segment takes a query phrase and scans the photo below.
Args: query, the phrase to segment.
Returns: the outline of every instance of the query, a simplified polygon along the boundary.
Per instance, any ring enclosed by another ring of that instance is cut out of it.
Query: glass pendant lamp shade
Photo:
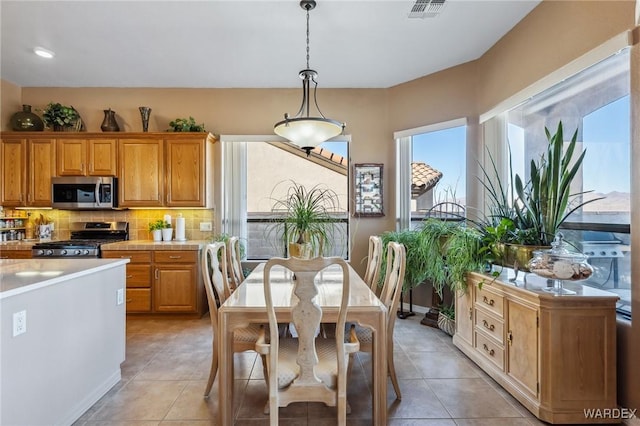
[[[299,72],[299,76],[302,80],[302,103],[296,115],[291,118],[286,112],[283,120],[275,124],[274,131],[277,135],[285,138],[305,151],[309,155],[311,150],[320,144],[342,133],[346,124],[327,118],[321,112],[316,99],[317,83],[317,72],[309,68],[309,11],[315,8],[316,4],[315,0],[302,0],[299,5],[306,11],[307,47],[307,68]],[[313,102],[319,115],[318,117],[310,116],[311,108],[311,86],[312,82],[314,86],[313,93]]]

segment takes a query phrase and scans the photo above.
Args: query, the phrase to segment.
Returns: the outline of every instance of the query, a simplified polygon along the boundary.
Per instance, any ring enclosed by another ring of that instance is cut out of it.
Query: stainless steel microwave
[[[112,209],[118,207],[117,178],[113,177],[52,177],[52,207],[65,210],[87,210]]]

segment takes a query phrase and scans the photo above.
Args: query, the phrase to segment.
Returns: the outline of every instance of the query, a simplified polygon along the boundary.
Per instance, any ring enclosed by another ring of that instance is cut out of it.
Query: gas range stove
[[[128,222],[80,222],[72,224],[71,239],[62,241],[52,241],[36,243],[32,249],[32,257],[37,258],[93,258],[100,257],[100,246],[107,243],[128,240],[128,233],[129,229]]]

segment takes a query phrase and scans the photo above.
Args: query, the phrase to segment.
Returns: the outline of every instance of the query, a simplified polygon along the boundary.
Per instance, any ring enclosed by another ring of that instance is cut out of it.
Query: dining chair
[[[273,258],[266,263],[264,270],[264,291],[270,330],[268,344],[265,331],[256,344],[256,351],[267,357],[267,364],[269,399],[268,408],[271,426],[278,426],[278,408],[287,406],[293,402],[322,402],[328,406],[337,406],[338,424],[346,425],[347,403],[346,396],[349,355],[357,351],[359,347],[356,335],[352,336],[349,342],[345,341],[345,325],[350,289],[349,270],[345,260],[335,257],[318,257],[313,259]],[[314,279],[320,272],[331,265],[339,265],[342,276],[342,290],[340,306],[336,323],[336,339],[316,338],[316,333],[322,318],[322,308],[314,300],[319,293]],[[277,332],[277,318],[271,293],[271,279],[272,269],[277,266],[282,266],[292,274],[294,287],[292,292],[298,297],[292,309],[292,319],[298,334],[298,338],[281,338]]]
[[[406,251],[404,245],[396,242],[389,242],[387,246],[386,267],[386,272],[383,286],[379,297],[387,309],[388,315],[387,322],[387,353],[388,373],[391,379],[396,395],[396,399],[401,400],[401,393],[395,370],[393,354],[393,333],[396,315],[394,315],[400,302],[405,271],[406,263]],[[373,338],[371,330],[367,328],[352,324],[350,336],[356,336],[360,346],[360,351],[365,352],[373,352]]]
[[[227,240],[227,245],[226,249],[227,253],[227,263],[229,275],[229,284],[231,292],[235,291],[245,279],[241,262],[241,256],[239,238],[234,235]]]
[[[230,291],[227,279],[226,248],[224,241],[206,245],[202,252],[201,265],[201,270],[206,291],[213,334],[212,360],[208,382],[203,397],[208,398],[218,370],[218,343],[219,339],[217,335],[218,317],[218,302],[221,306],[230,295]],[[255,350],[255,344],[264,326],[256,324],[251,324],[247,327],[234,330],[233,352],[241,352]],[[265,357],[262,357],[264,366]]]
[[[382,241],[381,237],[372,235],[369,238],[368,257],[366,271],[363,279],[371,289],[377,296],[379,293],[379,289],[378,282],[381,263],[382,247]]]

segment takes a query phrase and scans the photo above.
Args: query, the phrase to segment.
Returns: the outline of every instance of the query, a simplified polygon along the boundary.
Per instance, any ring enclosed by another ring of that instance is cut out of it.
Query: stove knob
[[[611,256],[616,257],[614,256],[618,256],[618,252],[614,250],[611,252]]]
[[[593,251],[589,251],[584,253],[588,256],[593,256],[595,253]]]
[[[53,250],[49,249],[47,250],[46,251],[45,255],[50,256],[54,255],[53,254]]]
[[[81,253],[81,251],[79,250],[75,250],[74,253],[74,255],[80,255]]]
[[[601,250],[600,255],[605,256],[606,256],[607,252],[606,254],[606,251],[602,251]]]
[[[85,250],[87,249],[83,250],[83,255],[89,255],[89,250]]]
[[[67,250],[63,249],[62,249],[60,253],[62,255],[67,255]]]
[[[40,256],[44,255],[44,250],[40,249],[37,251],[37,255]]]

